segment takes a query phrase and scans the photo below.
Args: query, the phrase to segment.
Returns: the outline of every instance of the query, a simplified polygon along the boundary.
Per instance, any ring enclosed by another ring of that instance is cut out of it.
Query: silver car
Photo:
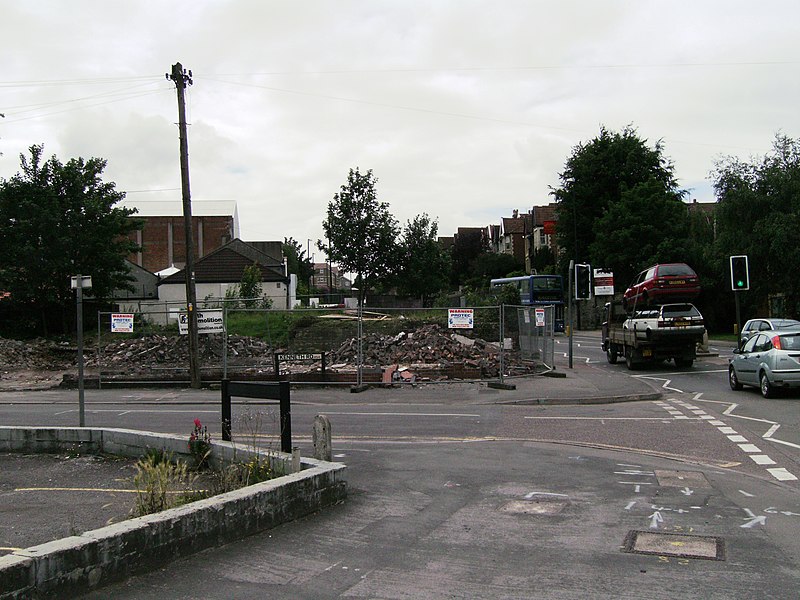
[[[743,348],[734,350],[734,354],[729,363],[729,382],[731,389],[739,391],[745,385],[758,387],[765,398],[773,397],[778,389],[800,387],[800,329],[782,329],[765,333],[757,333],[747,340]]]
[[[739,346],[742,347],[746,341],[759,332],[766,332],[780,329],[788,327],[800,327],[800,321],[792,319],[760,318],[755,318],[747,321],[743,327],[740,335]]]

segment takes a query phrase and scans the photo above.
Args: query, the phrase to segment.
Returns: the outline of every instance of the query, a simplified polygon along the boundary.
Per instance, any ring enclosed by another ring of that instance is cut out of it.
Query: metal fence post
[[[223,441],[232,441],[231,430],[232,413],[231,404],[231,396],[229,386],[229,380],[225,377],[221,382],[221,419],[222,437]]]
[[[499,334],[500,336],[499,341],[500,345],[499,358],[499,379],[501,386],[504,382],[504,348],[505,334],[504,319],[505,315],[504,312],[505,304],[501,304],[499,307]]]

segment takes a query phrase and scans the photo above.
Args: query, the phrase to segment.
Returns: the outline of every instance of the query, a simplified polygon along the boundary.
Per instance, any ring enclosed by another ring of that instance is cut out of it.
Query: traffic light
[[[575,270],[575,300],[588,299],[592,298],[592,288],[591,266],[588,264],[575,264],[574,268]]]
[[[746,255],[730,256],[731,285],[732,291],[740,291],[749,290],[750,286],[749,281],[749,271],[748,258]]]

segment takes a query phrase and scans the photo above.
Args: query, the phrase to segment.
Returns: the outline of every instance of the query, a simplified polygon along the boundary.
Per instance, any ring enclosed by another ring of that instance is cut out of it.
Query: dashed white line
[[[759,454],[761,455],[749,455],[752,460],[759,465],[772,465],[777,463],[767,455]]]
[[[793,481],[799,479],[785,468],[768,468],[767,471],[777,479],[781,481]]]

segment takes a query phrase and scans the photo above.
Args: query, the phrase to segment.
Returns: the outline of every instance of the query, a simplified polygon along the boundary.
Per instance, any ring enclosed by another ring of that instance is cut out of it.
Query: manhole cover
[[[659,485],[663,487],[681,487],[690,486],[703,488],[707,487],[711,487],[708,482],[703,473],[694,471],[655,470],[655,474]]]
[[[530,500],[515,500],[507,503],[499,509],[503,512],[518,514],[543,515],[557,515],[570,503],[566,500],[536,499]]]
[[[722,538],[717,537],[638,531],[629,531],[624,544],[624,552],[654,555],[714,560],[724,560],[724,543]]]

